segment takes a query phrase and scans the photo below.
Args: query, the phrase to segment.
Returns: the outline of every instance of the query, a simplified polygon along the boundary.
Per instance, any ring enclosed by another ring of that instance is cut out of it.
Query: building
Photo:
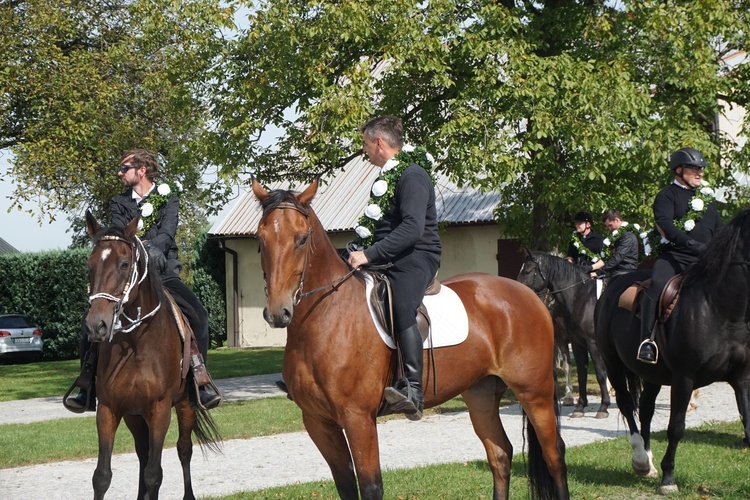
[[[286,332],[282,329],[273,329],[263,320],[262,313],[265,303],[264,285],[257,240],[255,235],[261,216],[260,205],[247,185],[233,204],[209,231],[209,237],[217,239],[226,253],[228,346],[237,347],[281,346],[285,344]],[[442,262],[438,277],[443,278],[462,273],[478,271],[506,276],[515,279],[521,267],[522,259],[517,240],[501,239],[501,231],[492,213],[500,199],[498,193],[483,193],[475,189],[457,186],[444,175],[438,174],[436,191],[438,215],[442,223],[441,238],[443,245]],[[340,172],[333,176],[323,178],[312,206],[336,248],[345,249],[348,242],[355,240],[354,229],[368,202],[372,184],[377,177],[378,170],[362,158],[353,160]],[[267,187],[270,189],[292,189],[300,192],[307,186],[282,184]]]

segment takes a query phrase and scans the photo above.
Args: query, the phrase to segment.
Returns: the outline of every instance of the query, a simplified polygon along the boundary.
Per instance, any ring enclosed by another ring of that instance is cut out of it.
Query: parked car
[[[42,334],[41,329],[37,326],[27,317],[21,314],[0,314],[0,358],[23,357],[34,359],[41,357],[43,347]]]

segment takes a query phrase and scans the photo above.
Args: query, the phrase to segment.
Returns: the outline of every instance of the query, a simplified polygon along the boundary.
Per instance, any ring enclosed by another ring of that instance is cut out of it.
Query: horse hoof
[[[583,411],[579,410],[575,410],[571,413],[570,418],[581,418],[585,415]]]
[[[659,488],[659,494],[665,496],[678,494],[679,492],[678,486],[674,484],[672,485],[661,485]]]
[[[607,411],[598,411],[595,416],[596,419],[604,419],[608,418],[609,415]]]
[[[575,404],[575,399],[571,397],[572,398],[566,398],[563,398],[562,403],[563,406],[574,406]]]

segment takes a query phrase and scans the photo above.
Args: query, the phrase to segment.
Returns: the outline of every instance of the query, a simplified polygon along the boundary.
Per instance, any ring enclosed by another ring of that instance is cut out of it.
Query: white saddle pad
[[[432,348],[443,347],[460,344],[468,337],[468,316],[460,297],[451,289],[443,284],[438,294],[424,297],[423,302],[429,313],[431,324],[431,328],[428,336],[423,345],[424,348]],[[366,276],[366,298],[371,316],[382,339],[392,349],[396,348],[393,340],[376,318],[375,311],[371,302],[371,293],[374,283],[370,276]]]

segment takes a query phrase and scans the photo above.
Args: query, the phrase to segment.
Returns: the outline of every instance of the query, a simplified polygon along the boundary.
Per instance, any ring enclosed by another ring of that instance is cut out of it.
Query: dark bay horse
[[[647,364],[636,360],[640,337],[639,331],[640,319],[618,305],[620,294],[633,283],[648,277],[648,272],[636,272],[614,278],[606,288],[596,308],[597,343],[607,366],[608,374],[616,393],[616,401],[629,426],[634,453],[632,464],[635,471],[642,475],[657,474],[651,462],[650,431],[657,395],[662,385],[671,385],[670,414],[667,433],[668,446],[661,463],[662,473],[660,492],[666,494],[678,491],[674,474],[676,449],[684,434],[686,413],[693,390],[718,381],[727,381],[735,391],[740,415],[744,425],[745,443],[750,443],[750,263],[750,210],[745,210],[718,232],[698,261],[686,271],[679,299],[671,315],[656,338],[659,349],[658,364]],[[640,433],[635,419],[636,407],[640,418],[641,428]]]
[[[540,296],[550,295],[554,301],[553,316],[560,316],[572,345],[578,378],[579,390],[579,398],[570,417],[584,417],[584,409],[588,406],[587,385],[589,354],[594,364],[594,368],[601,395],[601,402],[596,414],[596,418],[607,418],[610,401],[607,384],[607,375],[605,365],[595,341],[594,311],[596,304],[596,281],[577,266],[562,258],[544,253],[526,250],[525,259],[517,280],[529,287]]]
[[[165,295],[158,272],[149,266],[146,250],[137,235],[137,218],[123,230],[101,227],[91,214],[87,212],[87,230],[95,245],[88,259],[90,302],[86,323],[90,340],[98,343],[99,354],[96,378],[98,405],[96,416],[99,445],[98,462],[93,477],[94,499],[102,499],[110,485],[112,476],[111,457],[116,431],[122,418],[132,433],[140,465],[138,499],[156,499],[162,480],[161,455],[171,416],[171,408],[175,406],[179,430],[177,449],[183,472],[184,486],[184,499],[194,499],[190,471],[193,432],[201,445],[216,451],[220,439],[213,421],[207,411],[191,409],[187,389],[187,382],[182,367],[183,345],[176,321]]]
[[[268,192],[254,179],[252,188],[264,211],[257,233],[268,296],[263,318],[272,326],[288,328],[282,373],[292,399],[301,407],[305,428],[330,467],[339,495],[343,498],[381,499],[383,494],[376,421],[385,388],[390,382],[396,353],[385,345],[372,322],[365,295],[365,284],[360,273],[354,274],[340,257],[310,205],[319,185],[316,180],[300,194],[280,190]],[[468,407],[473,427],[485,447],[494,483],[494,498],[508,498],[513,449],[497,412],[502,395],[510,386],[527,415],[528,458],[532,495],[541,498],[568,498],[567,475],[553,378],[553,330],[549,312],[529,289],[512,280],[481,274],[466,274],[443,281],[461,297],[469,316],[469,336],[462,344],[425,351],[425,407],[436,406],[460,394]]]

